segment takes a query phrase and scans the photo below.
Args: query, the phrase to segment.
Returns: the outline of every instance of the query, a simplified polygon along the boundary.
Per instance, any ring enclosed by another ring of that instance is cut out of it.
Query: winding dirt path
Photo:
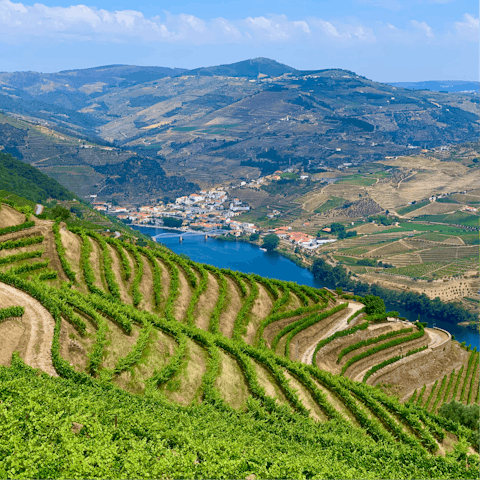
[[[25,363],[34,368],[37,368],[53,376],[58,376],[53,366],[51,358],[51,348],[54,332],[54,327],[55,323],[53,318],[47,310],[37,301],[29,295],[6,284],[0,282],[0,306],[4,308],[10,306],[21,306],[25,307],[25,313],[22,318],[21,324],[22,334],[9,336],[10,324],[11,321],[2,322],[0,333],[0,350],[4,353],[10,354],[14,351],[19,351],[21,357]]]
[[[363,304],[355,302],[349,302],[348,307],[344,311],[344,313],[340,319],[329,329],[325,331],[321,338],[317,338],[315,342],[308,347],[303,355],[302,354],[301,362],[307,364],[312,364],[314,351],[318,343],[322,340],[330,336],[339,331],[343,330],[347,328],[349,324],[347,322],[349,317],[359,310],[365,306]]]

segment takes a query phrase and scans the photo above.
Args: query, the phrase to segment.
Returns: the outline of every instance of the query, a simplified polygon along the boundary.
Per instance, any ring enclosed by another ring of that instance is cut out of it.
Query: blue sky
[[[64,0],[46,0],[28,3],[0,0],[0,67],[3,71],[28,70],[48,72],[118,63],[192,68],[238,61],[261,56],[268,57],[300,69],[345,68],[379,81],[460,80],[479,80],[479,9],[477,1],[468,0],[259,0],[191,2],[174,1],[150,2],[123,0],[83,4]]]

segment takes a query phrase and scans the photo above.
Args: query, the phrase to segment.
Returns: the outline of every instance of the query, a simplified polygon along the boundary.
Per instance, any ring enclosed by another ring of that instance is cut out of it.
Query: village
[[[301,248],[312,250],[324,244],[336,241],[335,239],[321,239],[303,232],[293,231],[291,227],[285,227],[263,230],[253,223],[235,220],[235,217],[251,210],[251,206],[231,194],[236,188],[249,187],[258,187],[265,183],[279,181],[283,173],[291,173],[292,168],[277,172],[248,182],[243,181],[238,184],[227,187],[219,187],[176,198],[174,202],[165,204],[161,202],[155,205],[144,205],[137,208],[115,205],[110,202],[99,202],[93,197],[93,208],[100,213],[115,217],[128,224],[145,227],[164,228],[172,228],[182,231],[197,230],[209,232],[225,230],[225,235],[236,237],[244,237],[249,235],[274,233],[281,239]],[[280,212],[273,211],[268,217],[273,217]],[[303,180],[309,176],[299,176]]]

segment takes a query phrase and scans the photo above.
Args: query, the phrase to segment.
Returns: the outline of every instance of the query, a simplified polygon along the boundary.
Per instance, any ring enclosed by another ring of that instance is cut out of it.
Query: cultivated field
[[[384,438],[440,453],[451,450],[454,442],[446,443],[446,433],[458,435],[460,427],[448,425],[413,401],[402,403],[369,385],[388,384],[389,391],[405,401],[425,386],[444,384],[452,371],[462,372],[455,395],[466,405],[478,400],[478,356],[462,348],[444,332],[382,316],[367,315],[362,299],[337,296],[329,291],[235,272],[193,262],[160,246],[143,247],[98,233],[33,218],[33,225],[12,208],[2,204],[0,215],[3,221],[0,237],[0,298],[2,307],[19,306],[26,310],[21,318],[7,318],[0,322],[1,363],[8,366],[14,349],[26,363],[53,375],[64,376],[83,383],[97,378],[135,394],[157,395],[182,405],[208,403],[226,409],[245,410],[253,396],[269,412],[298,412],[320,423],[332,420],[348,422],[378,440]],[[435,412],[448,397],[439,394],[426,407]],[[420,364],[422,374],[412,375]]]

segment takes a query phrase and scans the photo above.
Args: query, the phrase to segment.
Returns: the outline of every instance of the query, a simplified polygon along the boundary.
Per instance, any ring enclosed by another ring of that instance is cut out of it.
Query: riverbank
[[[206,239],[202,236],[193,237],[186,236],[182,243],[175,239],[162,239],[162,243],[176,253],[188,255],[192,260],[213,265],[219,268],[228,268],[246,273],[255,273],[265,277],[297,282],[297,283],[316,287],[316,288],[341,286],[337,282],[330,282],[328,275],[320,276],[316,278],[306,262],[312,258],[307,258],[300,263],[285,255],[297,256],[294,251],[290,252],[264,252],[259,248],[259,244],[251,241],[221,241],[211,238]],[[422,320],[445,329],[455,336],[458,341],[480,348],[480,342],[477,332],[454,324],[446,322],[422,313],[421,316]],[[407,307],[389,302],[387,297],[387,309],[399,311],[402,316],[412,321],[417,319],[418,313],[414,308],[410,309]],[[373,286],[374,291],[370,291],[370,285],[364,284],[365,292],[359,292],[360,295],[371,293],[382,297],[382,293]],[[346,279],[350,279],[343,268],[329,266]],[[145,229],[143,233],[151,235],[151,229]],[[156,233],[162,233],[162,229],[158,228]],[[352,291],[348,287],[342,286],[347,291]]]

